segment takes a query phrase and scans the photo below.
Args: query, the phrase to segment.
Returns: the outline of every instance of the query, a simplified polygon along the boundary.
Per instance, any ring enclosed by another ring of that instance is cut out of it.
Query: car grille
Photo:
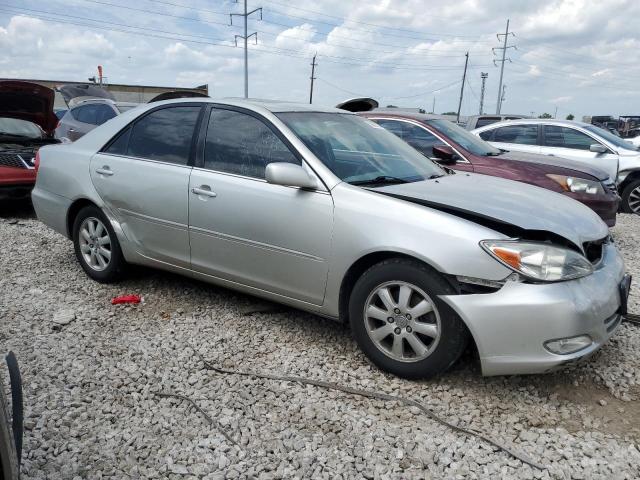
[[[28,168],[27,164],[23,161],[20,155],[11,153],[5,154],[7,153],[0,153],[0,166],[4,166],[18,168],[24,168],[24,169]]]
[[[586,258],[594,265],[600,262],[602,258],[604,246],[609,240],[608,236],[603,239],[589,242],[584,242],[583,246]]]
[[[622,316],[617,313],[604,320],[604,323],[607,333],[611,333],[621,322]]]

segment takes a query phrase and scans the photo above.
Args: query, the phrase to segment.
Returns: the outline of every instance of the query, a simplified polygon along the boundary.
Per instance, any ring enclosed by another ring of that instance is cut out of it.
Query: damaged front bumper
[[[530,374],[547,372],[561,366],[587,358],[601,347],[613,334],[621,322],[627,294],[621,286],[626,280],[623,261],[614,244],[607,244],[603,251],[603,257],[593,274],[579,279],[557,283],[535,284],[509,281],[498,291],[486,294],[456,295],[440,297],[453,308],[467,325],[476,343],[484,375]]]

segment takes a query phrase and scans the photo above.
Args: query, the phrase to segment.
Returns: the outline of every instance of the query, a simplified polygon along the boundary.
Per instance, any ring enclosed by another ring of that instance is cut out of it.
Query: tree
[[[574,118],[575,118],[573,114],[570,114],[566,116],[566,120],[574,120]]]
[[[548,119],[553,118],[551,114],[544,112],[546,113],[540,114],[538,118],[544,119]]]
[[[442,115],[457,115],[457,112],[443,112]]]

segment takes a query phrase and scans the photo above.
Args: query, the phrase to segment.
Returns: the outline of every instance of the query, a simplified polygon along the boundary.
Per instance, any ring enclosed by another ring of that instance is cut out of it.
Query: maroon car
[[[423,114],[369,111],[361,114],[400,137],[427,157],[453,169],[467,171],[524,182],[562,193],[583,203],[593,209],[610,228],[615,225],[620,198],[617,193],[615,184],[604,171],[579,163],[559,158],[498,149],[463,129],[450,121]]]

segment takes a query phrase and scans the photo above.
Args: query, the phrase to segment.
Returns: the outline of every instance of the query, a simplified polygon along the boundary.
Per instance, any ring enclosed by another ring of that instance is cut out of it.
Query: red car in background
[[[37,150],[43,145],[60,142],[52,137],[58,120],[53,110],[55,94],[53,90],[34,83],[19,81],[0,81],[0,200],[28,199],[35,182],[35,159]]]
[[[561,193],[585,204],[595,211],[609,227],[614,226],[620,200],[613,179],[609,178],[606,172],[569,160],[553,157],[501,150],[494,147],[463,129],[450,121],[423,114],[392,112],[379,112],[373,111],[359,113],[400,137],[427,157],[453,169],[500,177],[531,184]]]

